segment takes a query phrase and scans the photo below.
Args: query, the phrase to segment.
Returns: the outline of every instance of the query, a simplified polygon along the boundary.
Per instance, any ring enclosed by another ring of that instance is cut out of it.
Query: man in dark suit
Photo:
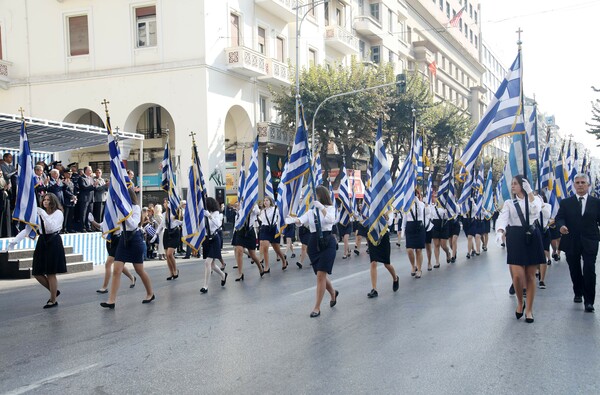
[[[84,169],[84,173],[79,180],[79,188],[78,201],[81,205],[79,215],[80,220],[83,232],[92,232],[91,227],[88,221],[88,213],[92,211],[93,197],[95,188],[92,176],[92,171],[91,167],[87,166]]]
[[[556,221],[562,235],[560,243],[560,250],[565,252],[573,285],[575,303],[581,303],[583,298],[586,312],[594,312],[594,305],[596,281],[595,264],[600,238],[599,226],[600,222],[600,200],[589,195],[589,187],[590,183],[588,177],[585,173],[578,173],[574,179],[576,194],[561,201]],[[581,264],[583,258],[583,273]]]

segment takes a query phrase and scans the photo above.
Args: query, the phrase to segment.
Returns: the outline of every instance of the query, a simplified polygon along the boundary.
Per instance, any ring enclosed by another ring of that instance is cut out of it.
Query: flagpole
[[[416,110],[413,106],[412,111],[412,120],[411,141],[411,161],[415,160],[419,161],[417,157],[414,157],[418,154],[415,152],[416,138]],[[415,176],[415,180],[417,179],[418,175],[418,163],[414,166]]]
[[[541,193],[541,185],[540,172],[539,149],[538,129],[537,124],[537,103],[534,103],[534,112],[535,116],[534,121],[534,137],[535,143],[536,165],[536,169],[537,187],[538,193],[542,194]]]
[[[520,79],[520,97],[521,113],[524,109],[523,78],[523,65],[521,33],[524,31],[519,27],[516,32],[518,35],[518,42],[517,40],[518,47],[520,67],[521,78]],[[521,141],[522,143],[523,165],[523,176],[526,181],[527,179],[527,173],[528,157],[526,139],[527,132],[525,132]],[[527,226],[529,223],[529,203],[527,194],[526,192],[524,197],[525,203],[525,219]]]

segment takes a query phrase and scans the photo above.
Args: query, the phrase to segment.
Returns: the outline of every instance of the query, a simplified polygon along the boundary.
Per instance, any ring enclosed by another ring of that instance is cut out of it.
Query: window
[[[398,15],[398,38],[402,41],[406,41],[406,34],[404,20],[403,22],[400,18],[400,15]]]
[[[365,47],[365,43],[363,40],[359,40],[359,48],[360,60],[366,60]]]
[[[111,169],[110,167],[111,161],[97,161],[95,162],[89,162],[89,166],[95,171],[96,169],[100,169],[102,172],[104,177],[105,177],[111,174]]]
[[[281,62],[284,62],[284,46],[285,40],[281,37],[277,37],[276,40],[276,59]]]
[[[406,40],[408,44],[411,44],[412,42],[412,28],[407,26],[406,31]]]
[[[156,6],[146,6],[148,7],[135,8],[137,33],[137,48],[156,46],[157,45],[156,24]]]
[[[374,46],[372,47],[371,48],[371,61],[374,63],[379,64],[380,62],[380,46]]]
[[[474,15],[473,19],[474,17],[474,21],[477,25],[478,21],[478,16],[477,11],[474,11]]]
[[[259,122],[266,122],[268,118],[267,117],[267,101],[266,97],[262,96],[259,96]]]
[[[472,4],[469,4],[469,13],[471,18],[473,18],[473,11]]]
[[[317,54],[316,50],[312,49],[309,49],[309,64],[311,67],[317,65]]]
[[[324,3],[324,13],[325,25],[328,26],[329,26],[329,3]]]
[[[68,17],[69,41],[69,56],[89,55],[89,52],[88,19],[86,15]]]
[[[394,63],[394,53],[391,51],[389,51],[388,54],[388,62],[390,63]]]
[[[257,41],[258,48],[258,52],[262,54],[266,54],[266,33],[264,28],[260,27],[258,27],[257,38],[258,36],[258,43]]]
[[[439,0],[439,6],[440,10],[444,11],[442,10],[444,10],[444,2],[443,0]]]
[[[450,9],[450,5],[447,1],[446,3],[446,14],[449,19],[451,14],[450,12],[452,10]]]
[[[338,4],[338,6],[336,9],[336,21],[338,26],[345,27],[345,5],[341,4]]]
[[[473,43],[473,32],[471,29],[469,32],[470,40],[470,42]]]
[[[468,26],[465,22],[464,27],[465,38],[468,38],[468,34],[469,28],[468,30]]]
[[[459,20],[459,29],[461,33],[463,30],[463,22],[461,17]]]
[[[239,15],[232,13],[230,15],[230,33],[231,45],[232,47],[236,47],[240,46],[240,40]]]
[[[478,38],[476,34],[474,37],[474,44],[477,49],[478,47]]]
[[[388,8],[388,31],[389,33],[393,33],[393,20],[394,22],[393,14],[392,10],[389,10]]]
[[[373,3],[375,4],[370,4],[370,14],[375,20],[380,21],[380,3]]]

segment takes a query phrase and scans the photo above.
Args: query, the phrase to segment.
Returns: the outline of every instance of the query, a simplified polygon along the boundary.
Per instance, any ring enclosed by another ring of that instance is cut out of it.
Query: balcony
[[[295,22],[296,12],[294,9],[296,6],[296,2],[301,8],[304,4],[304,0],[255,0],[255,4],[262,7],[271,13],[277,16],[287,22]]]
[[[337,25],[327,26],[325,33],[325,44],[331,47],[344,54],[354,54],[358,53],[358,40],[352,33]]]
[[[10,67],[13,63],[3,60],[0,59],[0,88],[6,90],[9,88],[10,82],[9,73]]]
[[[262,77],[267,75],[266,68],[267,60],[265,56],[246,47],[232,47],[226,49],[227,68],[237,73],[250,77]]]
[[[359,34],[366,36],[369,41],[380,40],[385,39],[385,34],[379,21],[372,17],[367,15],[363,15],[358,17],[354,19],[354,27]]]
[[[290,86],[291,84],[289,76],[289,67],[284,63],[278,61],[274,59],[267,59],[266,66],[266,73],[267,75],[263,77],[259,77],[260,80],[273,84],[281,86]]]
[[[279,124],[268,122],[257,122],[257,130],[260,143],[268,143],[289,146],[293,144],[294,135],[292,131],[287,131],[281,128]]]

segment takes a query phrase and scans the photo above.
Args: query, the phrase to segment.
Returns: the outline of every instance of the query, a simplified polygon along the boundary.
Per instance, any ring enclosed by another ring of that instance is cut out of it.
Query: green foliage
[[[592,119],[591,123],[587,123],[585,124],[591,128],[586,131],[594,135],[598,139],[600,139],[600,99],[596,99],[595,101],[592,101]],[[596,92],[600,92],[600,89],[596,89],[593,85],[591,88]]]

